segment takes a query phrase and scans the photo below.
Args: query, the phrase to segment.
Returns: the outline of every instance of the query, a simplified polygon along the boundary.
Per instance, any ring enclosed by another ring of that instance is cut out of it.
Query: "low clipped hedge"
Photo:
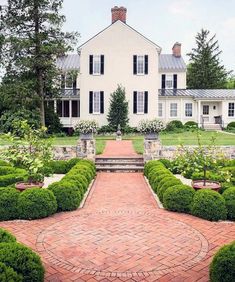
[[[195,194],[195,190],[190,186],[186,185],[175,185],[177,186],[172,186],[167,189],[164,193],[163,198],[163,206],[167,209],[172,211],[189,213],[191,209],[191,205]]]
[[[7,220],[14,219],[18,218],[18,199],[20,194],[19,190],[18,192],[15,188],[10,188],[4,187],[6,188],[0,188],[0,220]]]
[[[41,261],[39,256],[27,247],[19,243],[14,242],[12,243],[0,243],[0,262],[11,268],[19,275],[23,277],[22,281],[27,282],[44,282],[44,268]]]
[[[157,193],[157,191],[159,184],[163,178],[164,179],[166,177],[174,176],[167,170],[163,170],[162,172],[161,170],[161,173],[155,176],[154,181],[153,179],[152,184],[151,186],[155,193]]]
[[[191,209],[191,213],[196,216],[212,221],[225,220],[227,216],[227,210],[225,202],[225,200],[222,196],[222,195],[217,192],[208,189],[206,190],[201,190],[195,193],[193,200]]]
[[[144,169],[144,174],[148,179],[148,176],[149,170],[153,167],[160,165],[162,167],[164,167],[163,163],[157,160],[151,160],[153,161],[149,161],[145,164]]]
[[[171,161],[167,159],[159,159],[159,163],[160,161],[168,170],[171,166]]]
[[[231,282],[235,281],[235,241],[230,244],[226,245],[219,249],[219,250],[215,255],[210,265],[209,271],[210,277],[210,281],[213,282]]]
[[[5,265],[5,264],[0,262],[0,281],[3,282],[23,282],[23,276],[14,271],[14,269],[10,267]]]
[[[16,242],[16,240],[15,236],[14,236],[9,232],[4,229],[0,228],[0,243],[6,242],[4,243]]]
[[[82,190],[82,191],[84,194],[87,190],[88,186],[88,182],[86,178],[84,178],[86,177],[80,174],[77,174],[73,173],[75,174],[70,174],[69,176],[69,174],[62,178],[62,181],[71,181],[75,182],[78,188]]]
[[[82,194],[81,189],[77,186],[75,182],[71,181],[67,181],[63,180],[64,181],[56,182],[48,186],[48,189],[53,192],[56,198],[57,204],[57,210],[58,212],[63,211],[69,211],[74,210],[78,208],[82,199]]]
[[[47,189],[43,189],[33,188],[31,189],[25,190],[24,192],[20,193],[18,201],[18,208],[19,218],[24,219],[36,219],[43,218],[49,216],[53,214],[57,211],[57,203],[56,198],[53,193],[49,190]]]
[[[231,187],[231,188],[226,189],[222,195],[224,197],[226,206],[227,208],[227,213],[228,211],[227,215],[228,219],[233,220],[235,220],[235,187]]]
[[[27,175],[28,177],[26,170],[17,168],[13,168],[13,170],[12,172],[8,174],[0,175],[0,187],[5,187],[15,183],[18,182],[27,180]],[[10,166],[9,169],[11,169]]]
[[[168,176],[170,177],[166,177],[161,180],[158,186],[157,190],[157,194],[159,198],[160,201],[163,202],[163,198],[165,193],[169,188],[173,186],[182,184],[182,182],[180,180],[173,176]]]
[[[11,167],[11,164],[3,160],[0,160],[0,166],[7,166]]]
[[[194,121],[189,121],[185,123],[184,126],[184,127],[189,128],[198,128],[198,123]]]
[[[48,165],[48,166],[52,171],[52,173],[57,174],[66,174],[69,170],[68,161],[62,160],[56,160],[54,161],[50,161]]]

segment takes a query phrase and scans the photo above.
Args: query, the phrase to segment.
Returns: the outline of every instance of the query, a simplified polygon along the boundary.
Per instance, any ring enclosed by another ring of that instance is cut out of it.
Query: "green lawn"
[[[161,133],[160,137],[163,145],[178,145],[182,144],[187,145],[197,145],[197,137],[196,132],[191,132],[187,131],[182,133]],[[201,131],[201,140],[204,145],[210,144],[210,140],[214,135],[216,137],[215,144],[218,145],[235,145],[235,135],[223,133],[218,133],[205,131]],[[129,140],[133,140],[133,145],[137,153],[143,153],[143,136],[139,135],[124,135],[122,139]],[[78,137],[75,136],[71,137],[61,137],[53,138],[53,145],[76,145]],[[96,136],[96,146],[97,154],[101,154],[105,146],[106,140],[110,140],[115,139],[115,136]],[[7,141],[0,138],[0,146],[9,144]]]

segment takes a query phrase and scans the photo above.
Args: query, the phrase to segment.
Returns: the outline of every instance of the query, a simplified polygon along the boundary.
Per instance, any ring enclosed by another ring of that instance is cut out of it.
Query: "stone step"
[[[96,157],[95,160],[96,163],[102,163],[100,162],[105,163],[105,162],[109,163],[118,163],[122,162],[123,163],[143,163],[144,161],[143,157],[142,156],[140,157],[123,157],[119,156],[121,157]]]
[[[118,165],[114,166],[105,166],[105,167],[97,165],[96,168],[96,170],[102,172],[100,171],[105,172],[143,172],[144,167],[142,166],[116,166]]]
[[[144,162],[143,161],[137,162],[131,162],[121,161],[121,160],[116,162],[110,161],[95,161],[96,167],[97,165],[100,166],[104,166],[102,167],[107,166],[144,166]]]
[[[221,130],[221,126],[218,124],[204,124],[204,129],[207,130]]]

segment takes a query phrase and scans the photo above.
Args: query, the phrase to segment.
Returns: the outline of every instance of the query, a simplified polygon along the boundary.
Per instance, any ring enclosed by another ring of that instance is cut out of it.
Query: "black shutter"
[[[133,112],[134,114],[137,113],[137,91],[134,91],[133,96]]]
[[[93,93],[91,90],[89,93],[89,112],[90,114],[93,113]]]
[[[93,55],[90,55],[89,58],[89,74],[93,74]]]
[[[176,89],[177,89],[177,74],[174,74],[173,77],[173,88]]]
[[[73,89],[76,89],[77,87],[77,78],[75,78],[73,82]]]
[[[104,73],[104,55],[101,55],[101,69],[100,72],[102,76]]]
[[[133,74],[137,74],[137,55],[134,55],[133,58]]]
[[[100,113],[103,114],[104,112],[104,91],[101,91],[100,94]]]
[[[145,74],[148,74],[148,55],[145,55]]]
[[[164,74],[162,74],[162,89],[165,89],[165,86],[166,82],[165,84],[166,80],[166,75]]]
[[[148,113],[148,91],[145,91],[144,94],[144,113]]]
[[[61,89],[65,89],[65,74],[61,74]]]

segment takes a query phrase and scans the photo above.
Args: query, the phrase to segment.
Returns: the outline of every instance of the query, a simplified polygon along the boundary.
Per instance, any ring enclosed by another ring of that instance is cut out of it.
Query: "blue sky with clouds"
[[[187,62],[186,53],[190,51],[195,45],[195,35],[202,27],[211,30],[211,35],[216,33],[220,48],[223,52],[221,58],[228,70],[235,70],[235,0],[140,0],[64,0],[63,11],[67,19],[64,29],[70,31],[78,31],[81,35],[79,41],[79,45],[106,27],[111,23],[111,14],[110,9],[115,5],[127,7],[127,23],[137,30],[162,47],[162,53],[170,53],[174,42],[178,41],[182,43],[182,53]],[[8,0],[0,0],[1,5]]]

